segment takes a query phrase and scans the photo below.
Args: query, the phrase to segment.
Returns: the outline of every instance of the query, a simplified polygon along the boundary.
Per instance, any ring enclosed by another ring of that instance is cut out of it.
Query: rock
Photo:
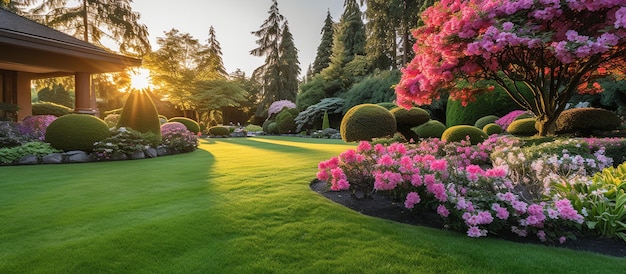
[[[136,151],[129,157],[132,159],[145,159],[146,157],[144,152],[142,151]]]
[[[128,160],[129,158],[126,154],[116,153],[117,154],[113,154],[110,159],[111,160],[115,161],[120,160]]]
[[[159,146],[156,148],[157,154],[158,156],[162,156],[169,155],[169,152],[167,148],[163,146]]]
[[[145,157],[150,158],[154,158],[158,157],[158,153],[156,149],[150,147],[144,151]]]
[[[42,163],[45,164],[59,164],[63,162],[63,155],[60,153],[52,153],[54,154],[49,154],[42,157]]]
[[[247,136],[246,132],[241,131],[237,132],[238,131],[230,133],[230,137],[245,137]]]
[[[27,155],[22,157],[18,160],[18,164],[21,165],[30,165],[39,164],[39,161],[37,156],[33,155]]]
[[[69,151],[65,153],[64,154],[65,159],[66,157],[68,163],[85,163],[90,161],[89,156],[86,152],[82,151]]]

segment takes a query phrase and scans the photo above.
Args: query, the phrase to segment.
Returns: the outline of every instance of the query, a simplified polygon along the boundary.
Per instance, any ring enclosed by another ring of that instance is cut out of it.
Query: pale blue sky
[[[250,32],[258,30],[267,17],[269,9],[272,4],[272,0],[134,0],[132,4],[132,10],[141,14],[140,22],[146,25],[149,31],[151,43],[156,50],[156,37],[163,37],[165,32],[174,28],[183,33],[189,33],[204,44],[208,38],[208,32],[210,25],[214,26],[217,38],[222,48],[224,65],[229,74],[239,68],[246,72],[247,77],[264,62],[264,58],[251,56],[249,52],[256,47],[257,37],[253,36]],[[278,7],[281,14],[288,20],[290,29],[294,37],[295,44],[299,51],[299,59],[302,69],[302,75],[306,73],[307,68],[314,60],[321,37],[320,33],[329,10],[335,22],[338,21],[343,11],[344,0],[278,0]]]

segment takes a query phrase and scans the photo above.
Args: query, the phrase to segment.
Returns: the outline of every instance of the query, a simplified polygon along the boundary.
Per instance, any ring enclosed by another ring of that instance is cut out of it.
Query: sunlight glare
[[[152,86],[150,76],[150,71],[144,68],[140,68],[138,69],[130,72],[131,82],[131,88],[137,90],[144,90],[149,88]]]

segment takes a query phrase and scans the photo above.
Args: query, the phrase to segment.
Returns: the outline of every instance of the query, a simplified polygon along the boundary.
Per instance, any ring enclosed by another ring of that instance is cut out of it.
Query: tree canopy
[[[403,76],[396,89],[399,104],[408,108],[415,104],[427,104],[440,97],[441,91],[450,88],[452,97],[466,101],[470,100],[477,94],[491,89],[480,85],[480,79],[492,79],[506,90],[509,95],[522,107],[533,112],[537,117],[537,125],[540,135],[553,134],[554,122],[574,93],[579,92],[595,93],[600,92],[599,85],[593,82],[594,78],[612,70],[618,70],[626,55],[626,5],[621,1],[604,0],[592,1],[577,0],[561,1],[544,1],[442,0],[422,13],[423,26],[414,31],[417,42],[414,46],[417,55],[403,71]],[[532,96],[525,96],[518,91],[522,84],[531,90]],[[461,83],[466,88],[454,89]]]

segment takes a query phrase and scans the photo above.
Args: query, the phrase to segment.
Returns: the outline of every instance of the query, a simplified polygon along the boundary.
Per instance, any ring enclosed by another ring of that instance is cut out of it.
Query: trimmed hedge
[[[445,130],[442,135],[441,139],[448,142],[457,142],[466,140],[469,135],[470,142],[474,145],[482,142],[489,137],[485,132],[478,128],[473,126],[465,125],[456,125],[458,126],[453,126]]]
[[[189,118],[183,117],[175,117],[169,119],[168,122],[177,122],[181,123],[187,127],[187,129],[195,134],[196,134],[201,131],[200,125],[195,121]]]
[[[161,136],[159,114],[154,103],[147,92],[139,91],[135,91],[130,94],[123,107],[116,128],[127,127],[142,133],[153,133],[160,141]]]
[[[414,107],[408,110],[401,107],[397,107],[389,111],[396,117],[397,129],[407,140],[413,139],[415,140],[419,137],[411,129],[427,122],[430,120],[430,114],[426,110],[416,107]]]
[[[535,126],[536,120],[535,118],[524,118],[522,119],[518,119],[512,122],[508,127],[506,131],[510,133],[510,134],[524,136],[530,136],[535,134],[538,133],[538,132]]]
[[[342,138],[345,142],[360,141],[368,141],[373,138],[390,136],[396,133],[397,128],[396,119],[393,114],[383,107],[373,104],[361,104],[350,109],[344,116],[341,122],[340,131]]]
[[[412,131],[416,133],[419,138],[441,138],[443,133],[447,128],[446,128],[445,124],[444,124],[437,120],[431,120],[429,121],[416,127],[412,128]]]
[[[107,125],[103,120],[94,116],[82,114],[70,114],[58,118],[50,124],[46,130],[45,141],[51,144],[52,147],[65,151],[78,150],[89,152],[93,150],[93,143],[106,139],[111,134]]]
[[[501,117],[493,115],[489,115],[480,118],[475,122],[474,126],[478,128],[482,129],[488,124],[493,123]]]
[[[41,102],[39,103],[33,103],[32,106],[32,114],[35,115],[53,115],[57,117],[59,117],[73,113],[73,109],[62,105],[49,102]]]
[[[228,127],[222,126],[214,126],[208,129],[208,131],[209,135],[214,136],[229,136],[230,134],[230,130]]]
[[[576,133],[584,135],[590,135],[592,131],[596,130],[601,131],[608,131],[619,128],[622,122],[620,118],[614,113],[605,109],[595,108],[577,108],[563,111],[557,119],[556,122],[556,133]]]
[[[490,124],[485,125],[482,129],[487,135],[500,134],[504,131],[503,130],[498,124],[492,123],[488,123]]]

